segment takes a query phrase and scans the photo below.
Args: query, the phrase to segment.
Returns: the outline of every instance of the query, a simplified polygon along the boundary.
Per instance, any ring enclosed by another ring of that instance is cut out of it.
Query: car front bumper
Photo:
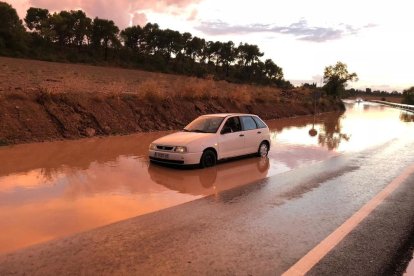
[[[193,165],[198,164],[200,163],[200,159],[202,155],[202,152],[198,153],[180,153],[164,151],[150,150],[149,151],[149,158],[150,160],[155,162],[167,164],[182,165]]]

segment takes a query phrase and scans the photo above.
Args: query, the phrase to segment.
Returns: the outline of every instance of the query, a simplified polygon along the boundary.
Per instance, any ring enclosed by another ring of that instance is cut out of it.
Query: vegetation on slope
[[[175,129],[180,129],[197,116],[208,113],[222,113],[229,112],[254,113],[266,119],[271,119],[313,114],[314,110],[314,100],[310,89],[282,89],[273,87],[231,83],[207,79],[116,68],[56,63],[12,58],[0,58],[0,101],[0,145],[28,142],[85,137],[100,135],[126,134],[136,132]],[[331,97],[322,97],[317,100],[318,112],[335,111],[343,111],[341,102]]]

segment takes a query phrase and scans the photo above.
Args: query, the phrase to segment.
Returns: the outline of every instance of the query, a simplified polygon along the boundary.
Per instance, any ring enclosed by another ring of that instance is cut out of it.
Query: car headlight
[[[156,145],[153,143],[151,143],[149,147],[150,150],[156,150]]]
[[[187,147],[182,146],[179,146],[175,147],[174,151],[179,153],[183,153],[187,152]]]

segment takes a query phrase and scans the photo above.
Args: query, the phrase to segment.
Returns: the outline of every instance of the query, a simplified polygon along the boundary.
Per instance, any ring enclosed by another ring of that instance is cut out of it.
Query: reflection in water
[[[413,113],[405,112],[401,112],[400,117],[401,121],[406,122],[414,122],[414,115]]]
[[[312,128],[309,130],[309,134],[311,137],[315,137],[318,133],[316,129],[315,130],[316,114],[314,111],[313,119]]]
[[[350,137],[349,135],[342,133],[341,132],[342,129],[341,124],[340,117],[334,117],[327,119],[322,125],[322,130],[318,137],[318,141],[319,143],[322,147],[326,147],[330,150],[333,150],[338,148],[342,140],[349,141]]]
[[[250,158],[222,163],[215,167],[203,170],[178,170],[150,164],[147,158],[147,150],[150,142],[168,133],[164,132],[146,133],[124,136],[20,145],[0,148],[0,226],[2,230],[0,237],[0,253],[10,251],[43,241],[64,236],[176,205],[252,182],[302,166],[321,161],[344,152],[360,150],[386,142],[397,137],[408,128],[412,127],[411,119],[405,115],[400,115],[400,111],[372,104],[365,103],[358,105],[347,104],[346,116],[336,113],[326,114],[316,117],[305,117],[267,121],[271,131],[272,144],[268,159]],[[309,128],[314,128],[319,134],[315,136],[309,136]]]
[[[207,191],[211,188],[222,191],[244,184],[253,182],[262,179],[266,177],[269,169],[269,158],[247,158],[236,162],[232,161],[226,162],[218,166],[201,170],[182,170],[170,169],[157,165],[150,164],[148,172],[152,180],[156,183],[164,186],[171,190],[177,191],[183,193],[196,195],[205,194],[211,194]]]

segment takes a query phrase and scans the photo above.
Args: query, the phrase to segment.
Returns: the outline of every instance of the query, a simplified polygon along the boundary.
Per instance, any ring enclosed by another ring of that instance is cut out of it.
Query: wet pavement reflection
[[[347,111],[343,114],[333,113],[310,117],[267,121],[272,133],[272,146],[268,159],[252,157],[222,163],[212,168],[201,170],[176,169],[150,164],[147,157],[148,144],[152,141],[170,132],[145,133],[125,136],[21,145],[0,148],[0,225],[2,232],[0,239],[0,253],[11,251],[44,241],[84,231],[128,218],[152,212],[210,195],[216,195],[222,191],[246,184],[302,166],[325,160],[343,153],[359,151],[386,143],[403,135],[407,129],[413,127],[412,114],[371,103],[359,103],[347,102]]]

